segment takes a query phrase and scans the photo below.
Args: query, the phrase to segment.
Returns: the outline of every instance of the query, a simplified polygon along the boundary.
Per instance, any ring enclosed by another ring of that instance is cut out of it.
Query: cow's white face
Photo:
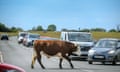
[[[72,44],[72,52],[73,52],[77,51],[78,45],[76,44]]]

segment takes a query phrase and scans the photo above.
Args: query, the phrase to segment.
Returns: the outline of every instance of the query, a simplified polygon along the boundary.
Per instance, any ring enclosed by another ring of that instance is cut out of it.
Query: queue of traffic
[[[91,33],[83,32],[61,32],[60,39],[47,37],[43,36],[40,36],[40,34],[25,32],[19,32],[17,38],[18,43],[21,44],[22,44],[27,47],[33,46],[34,40],[41,40],[39,39],[46,40],[61,40],[70,42],[78,46],[77,51],[73,53],[74,54],[69,57],[78,57],[83,58],[87,60],[88,64],[93,64],[93,62],[101,62],[102,64],[106,64],[106,62],[109,63],[107,62],[114,64],[112,65],[116,65],[118,61],[119,63],[120,61],[120,39],[114,38],[105,38],[99,39],[96,43],[94,40],[94,38],[93,38]],[[13,72],[16,70],[16,67],[19,71],[19,68],[15,66],[3,63],[1,63],[0,66],[1,66],[0,68],[4,67],[9,68],[10,66],[11,70],[7,70]],[[1,40],[9,40],[9,38],[8,34],[1,34],[0,37]],[[20,70],[22,70],[21,68]]]
[[[100,62],[104,64],[107,62],[111,62],[113,65],[117,64],[115,63],[120,61],[120,39],[112,38],[103,38],[99,40],[96,42],[95,42],[91,33],[85,32],[61,32],[61,34],[60,39],[54,38],[45,37],[44,39],[44,37],[39,35],[40,34],[34,34],[26,32],[20,32],[18,35],[18,43],[21,43],[25,46],[29,47],[33,45],[34,40],[42,39],[51,40],[59,40],[68,41],[72,43],[73,43],[78,46],[78,47],[77,51],[73,53],[74,54],[69,57],[80,57],[80,58],[88,60],[88,63],[91,64],[94,62]]]

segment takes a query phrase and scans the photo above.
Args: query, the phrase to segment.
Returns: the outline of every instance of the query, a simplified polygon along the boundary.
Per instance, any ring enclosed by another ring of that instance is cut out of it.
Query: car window
[[[117,42],[114,40],[102,40],[98,41],[98,43],[96,45],[96,47],[103,48],[115,48],[117,46]]]
[[[24,37],[26,34],[20,34],[20,36]]]
[[[92,40],[92,38],[90,34],[85,34],[73,33],[69,33],[68,35],[68,39],[71,41],[76,41],[87,42],[91,42]]]
[[[40,35],[31,35],[28,37],[33,38],[40,38]]]
[[[118,41],[117,47],[120,47],[120,41]]]

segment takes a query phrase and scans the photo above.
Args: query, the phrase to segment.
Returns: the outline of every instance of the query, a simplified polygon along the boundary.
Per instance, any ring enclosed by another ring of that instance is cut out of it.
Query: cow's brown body
[[[62,67],[62,63],[61,65],[63,58],[64,58],[69,61],[71,68],[73,68],[73,66],[71,62],[71,58],[70,60],[68,56],[71,54],[72,54],[72,52],[77,50],[77,46],[76,46],[72,43],[64,41],[56,40],[36,40],[34,43],[34,51],[31,67],[34,68],[34,66],[33,66],[35,62],[36,58],[43,69],[45,68],[41,62],[41,53],[39,52],[45,53],[43,54],[47,54],[45,55],[49,57],[51,56],[55,56],[55,55],[59,57],[60,58],[60,62],[59,65],[61,69]]]

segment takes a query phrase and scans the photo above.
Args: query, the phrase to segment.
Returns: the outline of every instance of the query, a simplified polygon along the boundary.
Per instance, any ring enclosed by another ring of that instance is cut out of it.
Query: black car
[[[1,34],[0,39],[3,40],[9,40],[8,34]]]

